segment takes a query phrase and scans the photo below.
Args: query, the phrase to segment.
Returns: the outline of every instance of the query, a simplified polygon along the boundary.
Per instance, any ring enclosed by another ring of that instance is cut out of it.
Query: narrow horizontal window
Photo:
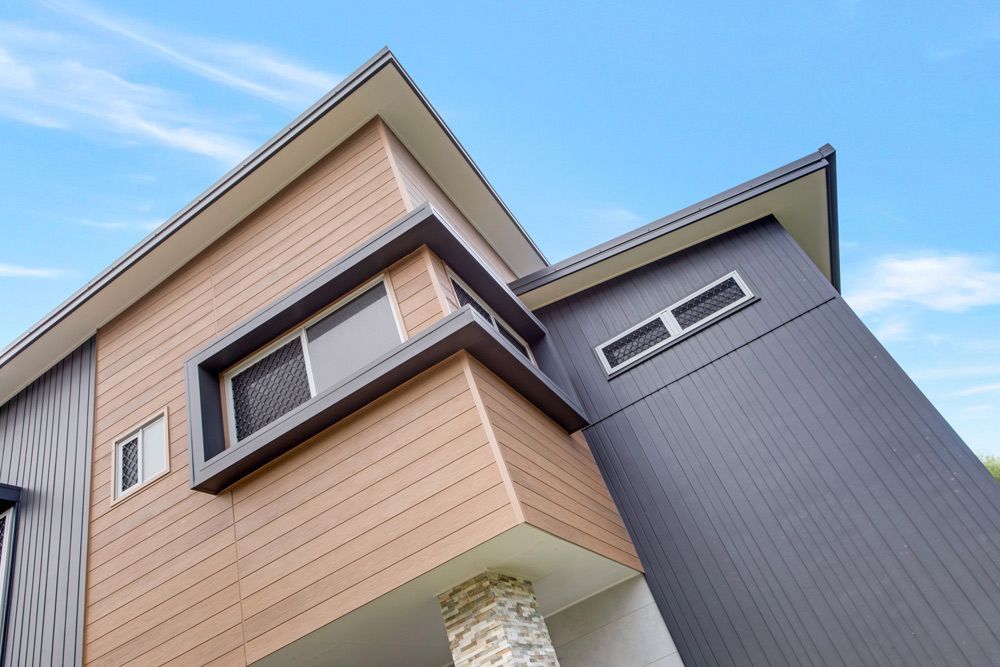
[[[662,320],[657,318],[626,334],[603,348],[602,352],[609,366],[613,368],[621,365],[663,342],[669,339],[671,334]]]
[[[469,305],[478,313],[491,323],[495,325],[493,317],[484,305],[476,298],[471,295],[463,286],[453,279],[452,284],[457,296],[458,301],[461,306]]]
[[[321,392],[337,385],[399,344],[402,339],[384,281],[380,278],[373,283],[369,283],[314,317],[281,340],[224,374],[229,418],[230,437],[238,443],[308,401]]]
[[[734,272],[717,280],[595,348],[603,369],[610,375],[623,369],[663,348],[687,334],[713,322],[732,310],[753,299],[753,295],[738,273]]]
[[[534,364],[534,360],[527,344],[521,337],[514,333],[512,329],[489,308],[485,304],[478,296],[455,276],[451,274],[451,282],[460,306],[468,305],[485,319],[509,342],[525,357]]]
[[[4,511],[0,512],[0,638],[6,630],[4,625],[7,613],[11,573],[11,556],[13,549],[14,524],[16,507],[10,507]]]
[[[166,415],[161,414],[116,442],[116,497],[120,497],[132,491],[167,470],[169,457],[166,433]]]
[[[707,289],[677,306],[671,309],[671,313],[681,328],[685,330],[717,314],[746,297],[746,293],[737,282],[735,277],[729,277],[719,284]]]

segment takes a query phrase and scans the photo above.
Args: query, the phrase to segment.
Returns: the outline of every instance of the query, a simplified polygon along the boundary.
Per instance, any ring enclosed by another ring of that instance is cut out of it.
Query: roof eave
[[[365,63],[239,164],[12,342],[0,351],[0,405],[5,402],[64,356],[95,333],[97,329],[136,300],[126,300],[110,308],[102,307],[99,317],[91,317],[84,326],[75,327],[72,331],[57,331],[66,320],[172,239],[192,221],[223,200],[228,193],[255,174],[284,149],[388,66],[392,66],[458,154],[459,163],[465,163],[472,173],[465,181],[478,183],[486,193],[486,201],[493,201],[494,210],[511,230],[506,248],[495,248],[506,261],[534,267],[547,265],[547,260],[511,213],[457,139],[387,47],[383,47]],[[43,338],[57,333],[51,350],[25,361],[21,355]],[[148,292],[179,267],[173,265],[169,270],[151,279],[144,292]],[[191,247],[188,257],[202,251],[203,247]],[[371,108],[369,116],[379,115],[382,109]],[[12,364],[23,367],[12,371]]]
[[[701,224],[763,195],[772,195],[784,187],[822,171],[825,195],[822,205],[824,211],[823,220],[815,220],[813,224],[826,226],[826,258],[813,258],[839,291],[840,285],[835,160],[835,150],[828,143],[815,152],[732,188],[514,281],[510,285],[513,291],[528,302],[529,307],[538,308],[581,291],[597,283],[621,274],[621,258],[627,254],[693,225]],[[688,242],[682,246],[661,255],[645,253],[642,262],[629,267],[634,268],[692,245]],[[771,211],[758,211],[753,215],[749,215],[739,224],[745,224],[763,217]],[[581,283],[580,275],[588,273],[588,278]],[[696,242],[711,238],[708,234]],[[601,266],[610,267],[602,273]]]

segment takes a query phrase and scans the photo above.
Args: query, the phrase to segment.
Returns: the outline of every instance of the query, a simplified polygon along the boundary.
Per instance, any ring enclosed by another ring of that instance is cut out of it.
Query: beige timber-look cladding
[[[327,430],[234,488],[237,544],[248,661],[256,660],[516,525],[517,520],[464,371],[466,355],[459,353]]]
[[[508,471],[514,494],[526,522],[561,538],[642,572],[641,565],[626,529],[601,475],[589,447],[580,434],[568,435],[537,408],[477,361],[470,360],[475,388],[483,403],[488,427],[496,440],[504,470]]]
[[[98,331],[90,529],[83,661],[94,665],[239,664],[256,660],[525,520],[568,540],[634,567],[634,556],[619,540],[624,532],[585,444],[567,435],[463,352],[418,376],[216,496],[189,490],[188,439],[182,362],[192,353],[384,228],[408,210],[380,121],[376,118],[164,282]],[[390,294],[406,335],[410,337],[458,306],[443,262],[424,246],[385,271]],[[170,472],[112,505],[114,438],[164,408],[168,411]],[[547,472],[522,459],[537,455],[568,469]],[[485,242],[460,224],[456,229],[473,245]]]
[[[493,247],[472,224],[387,126],[383,124],[381,128],[388,148],[391,162],[403,190],[404,202],[410,211],[427,201],[438,209],[450,225],[452,225],[489,266],[506,282],[511,282],[517,277],[500,257]]]
[[[214,497],[188,489],[187,430],[182,363],[191,353],[391,223],[406,211],[376,118],[353,135],[230,231],[98,332],[95,419],[84,658],[88,664],[202,663],[228,654],[243,659],[244,642],[236,560],[236,537],[231,490]],[[146,416],[161,409],[168,409],[170,473],[112,506],[114,437],[139,423]]]

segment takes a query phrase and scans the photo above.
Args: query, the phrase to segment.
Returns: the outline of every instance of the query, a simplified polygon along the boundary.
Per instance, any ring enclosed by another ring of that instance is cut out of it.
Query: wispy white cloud
[[[977,364],[954,365],[916,369],[910,373],[913,379],[920,381],[946,381],[979,378],[987,378],[1000,377],[1000,364],[994,363],[975,363]]]
[[[190,109],[181,97],[156,86],[131,82],[106,69],[85,64],[75,59],[71,41],[60,42],[52,34],[0,23],[0,114],[16,121],[44,128],[58,128],[88,133],[110,132],[133,141],[150,142],[209,157],[231,164],[246,156],[253,146],[240,137],[214,129],[214,124]]]
[[[992,383],[988,384],[984,384],[974,386],[964,389],[957,394],[964,397],[991,393],[1000,392],[1000,383]]]
[[[960,313],[975,307],[1000,304],[1000,268],[995,257],[990,256],[958,253],[925,253],[912,256],[888,256],[876,259],[857,281],[862,286],[845,297],[860,314],[880,313],[899,305],[914,305],[933,310]]]
[[[877,338],[884,342],[897,342],[910,340],[912,337],[912,327],[909,321],[900,317],[887,317],[878,322],[875,326],[874,331]]]
[[[26,267],[12,264],[0,263],[0,278],[56,278],[65,274],[65,271],[59,269]]]
[[[339,77],[295,62],[273,51],[257,45],[216,39],[210,39],[171,32],[122,17],[116,17],[84,3],[53,0],[46,4],[66,14],[100,28],[198,76],[273,102],[293,106],[300,106],[311,101],[334,86]]]

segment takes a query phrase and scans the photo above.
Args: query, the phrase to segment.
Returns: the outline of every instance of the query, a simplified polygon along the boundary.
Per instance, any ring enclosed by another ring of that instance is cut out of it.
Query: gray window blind
[[[310,364],[316,391],[320,392],[339,383],[347,377],[377,359],[401,342],[384,283],[379,283],[310,327],[306,331]]]

